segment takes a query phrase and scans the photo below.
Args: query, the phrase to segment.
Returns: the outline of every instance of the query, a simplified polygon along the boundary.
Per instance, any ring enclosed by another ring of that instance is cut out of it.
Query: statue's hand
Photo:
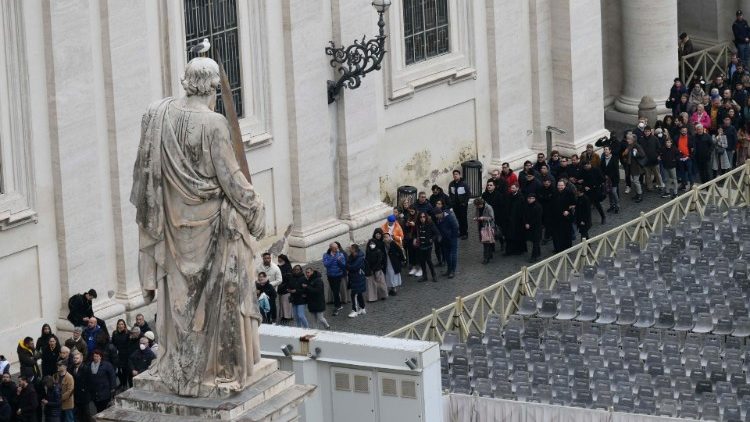
[[[154,300],[155,296],[155,290],[145,290],[143,295],[145,304],[147,305],[151,303]]]

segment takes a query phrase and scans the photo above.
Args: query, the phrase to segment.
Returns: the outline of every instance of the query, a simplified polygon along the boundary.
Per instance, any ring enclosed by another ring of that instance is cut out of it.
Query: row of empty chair
[[[692,214],[678,224],[651,236],[645,247],[632,241],[615,254],[563,277],[550,289],[538,288],[534,295],[521,297],[518,310],[504,325],[496,314],[489,317],[483,334],[470,334],[464,343],[452,332],[446,332],[441,347],[442,380],[444,389],[450,392],[590,408],[707,420],[750,421],[750,354],[745,345],[746,337],[750,336],[750,282],[746,260],[750,258],[750,228],[746,209],[732,208],[724,215],[714,207],[707,207],[703,217]]]

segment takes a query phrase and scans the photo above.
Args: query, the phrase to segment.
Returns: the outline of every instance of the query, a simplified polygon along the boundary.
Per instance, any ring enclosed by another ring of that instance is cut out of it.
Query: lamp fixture
[[[286,344],[288,345],[281,346],[281,350],[286,357],[291,357],[293,349],[293,346],[290,344]]]
[[[412,357],[413,358],[406,359],[404,363],[412,370],[416,370],[418,367],[418,362],[416,358]]]
[[[364,34],[361,40],[354,40],[352,45],[337,47],[332,40],[330,46],[325,48],[326,55],[332,56],[330,63],[340,75],[337,81],[327,80],[328,104],[334,103],[342,88],[357,89],[361,84],[361,79],[368,73],[375,70],[379,70],[386,51],[384,47],[386,37],[384,29],[385,24],[383,16],[391,4],[391,0],[373,0],[372,5],[379,14],[379,35],[366,41]]]

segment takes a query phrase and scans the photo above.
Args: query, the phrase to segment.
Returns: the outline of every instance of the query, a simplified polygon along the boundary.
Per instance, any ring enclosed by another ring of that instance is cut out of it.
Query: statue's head
[[[219,66],[214,60],[206,57],[196,57],[187,64],[184,75],[180,81],[188,97],[193,96],[215,96],[217,89],[220,85]]]

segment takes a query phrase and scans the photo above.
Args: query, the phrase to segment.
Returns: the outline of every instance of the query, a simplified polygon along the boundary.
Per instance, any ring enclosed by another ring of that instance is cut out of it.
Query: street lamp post
[[[391,0],[373,0],[372,5],[379,14],[379,35],[368,40],[363,36],[361,40],[354,40],[352,45],[336,47],[332,40],[330,46],[325,48],[326,55],[332,56],[330,63],[340,75],[337,81],[327,80],[328,104],[333,103],[343,87],[356,90],[361,84],[361,78],[365,77],[368,72],[381,69],[381,63],[385,54],[385,24],[383,16],[391,4]]]

